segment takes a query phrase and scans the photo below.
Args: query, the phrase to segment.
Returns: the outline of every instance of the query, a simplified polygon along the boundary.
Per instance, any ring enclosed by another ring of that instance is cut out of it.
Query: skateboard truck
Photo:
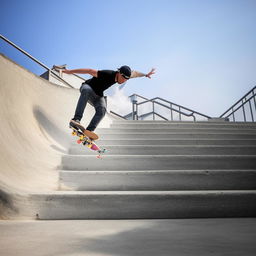
[[[100,147],[96,145],[94,141],[88,137],[82,132],[78,129],[75,128],[71,126],[69,127],[73,130],[72,133],[73,136],[77,136],[80,138],[77,141],[78,144],[82,144],[81,143],[85,146],[86,146],[90,149],[97,152],[99,155],[98,154],[97,158],[103,158],[100,156],[106,152],[106,149],[104,148],[101,149]]]

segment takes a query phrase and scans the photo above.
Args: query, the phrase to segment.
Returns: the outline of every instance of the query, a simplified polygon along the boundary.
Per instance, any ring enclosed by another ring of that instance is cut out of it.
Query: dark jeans
[[[80,89],[81,94],[79,98],[75,112],[74,120],[78,120],[80,121],[82,119],[83,115],[87,102],[90,102],[94,107],[96,112],[87,128],[85,129],[92,131],[94,131],[98,125],[105,115],[106,111],[106,101],[104,97],[99,97],[101,96],[96,95],[92,88],[87,84],[83,83]]]

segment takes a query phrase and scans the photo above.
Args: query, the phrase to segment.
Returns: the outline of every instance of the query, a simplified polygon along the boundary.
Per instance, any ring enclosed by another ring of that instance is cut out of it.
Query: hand
[[[151,80],[151,75],[155,74],[155,68],[152,68],[150,72],[147,74],[146,73],[146,77],[150,78]]]

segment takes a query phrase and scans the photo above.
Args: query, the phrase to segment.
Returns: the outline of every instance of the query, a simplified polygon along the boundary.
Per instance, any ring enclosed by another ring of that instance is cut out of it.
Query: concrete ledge
[[[208,122],[229,122],[229,118],[223,118],[215,117],[211,117],[213,118],[208,118]]]
[[[147,122],[137,123],[129,123],[131,122],[123,123],[118,123],[114,122],[110,125],[110,129],[121,129],[125,128],[132,129],[136,128],[137,129],[144,129],[151,128],[162,129],[160,128],[167,129],[179,129],[177,128],[187,129],[191,128],[192,129],[200,129],[198,128],[205,129],[210,129],[214,128],[215,129],[219,128],[232,129],[256,129],[256,123],[246,123],[242,124],[232,123],[181,123],[183,122],[177,123],[169,123],[171,122],[160,123],[156,122],[156,123],[151,122],[151,123]]]
[[[107,145],[107,154],[110,155],[256,155],[256,146],[250,145],[252,146],[223,146],[193,145],[161,145],[156,142],[156,144],[148,145],[127,145],[123,146],[119,145]],[[70,148],[69,154],[74,155],[89,155],[96,154],[91,150],[86,147],[81,147],[81,145],[77,145]]]
[[[236,146],[245,145],[256,145],[256,139],[159,139],[152,138],[148,139],[119,139],[107,140],[99,139],[98,144],[103,146],[112,145],[156,145],[154,144],[163,145],[238,145]],[[77,145],[77,143],[73,143],[73,145]]]
[[[153,134],[166,134],[170,133],[181,134],[213,134],[220,134],[224,133],[224,134],[228,133],[235,134],[250,134],[255,135],[256,133],[256,129],[254,128],[243,128],[245,129],[230,128],[224,127],[226,128],[212,128],[211,126],[208,128],[184,128],[180,127],[176,128],[168,127],[169,128],[165,127],[154,128],[154,126],[151,126],[147,128],[139,128],[141,127],[131,128],[126,127],[124,128],[111,128],[113,129],[105,128],[100,128],[96,130],[99,135],[104,134],[127,134],[125,133],[134,134],[140,133]]]
[[[99,134],[100,136],[100,140],[121,139],[163,139],[161,140],[168,139],[220,139],[252,139],[256,140],[256,133],[189,133],[191,132],[183,133],[144,133],[142,130],[141,133],[117,133]]]
[[[224,126],[233,125],[256,125],[256,122],[233,122],[231,121],[223,123],[223,121],[217,121],[211,120],[211,122],[207,121],[195,121],[197,122],[191,121],[175,121],[153,120],[114,120],[113,124],[134,124],[138,125],[143,124],[161,124],[166,125],[164,124],[173,125],[214,125],[212,124],[221,125],[226,125]]]
[[[30,194],[30,200],[35,202],[36,206],[29,214],[40,219],[133,219],[142,219],[181,218],[197,218],[202,217],[206,218],[221,217],[251,217],[256,216],[256,191],[208,191],[200,192],[196,191],[184,192],[186,191],[170,192],[166,191],[162,192],[157,192],[147,191],[141,192],[137,191],[127,192],[74,192],[60,192],[45,194]]]
[[[61,187],[65,186],[72,190],[89,191],[111,191],[152,190],[152,191],[175,190],[256,190],[256,170],[183,170],[150,171],[144,170],[146,171],[60,171],[60,181]]]
[[[221,155],[223,156],[209,155],[204,156],[196,155],[175,155],[177,156],[169,155],[146,155],[148,156],[140,155],[127,155],[113,156],[107,155],[102,159],[97,159],[96,156],[68,155],[64,155],[62,159],[62,164],[61,169],[70,170],[185,170],[192,169],[190,170],[209,169],[255,169],[256,163],[256,156],[236,156],[238,155],[231,156]]]

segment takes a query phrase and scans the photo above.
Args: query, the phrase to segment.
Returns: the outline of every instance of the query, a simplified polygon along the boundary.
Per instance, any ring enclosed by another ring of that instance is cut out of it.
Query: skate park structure
[[[108,149],[108,155],[102,159],[98,159],[88,150],[76,144],[68,127],[68,123],[73,114],[79,94],[79,90],[54,84],[32,73],[1,54],[0,59],[1,134],[0,163],[0,217],[4,220],[36,220],[40,232],[47,234],[51,228],[55,228],[62,234],[67,231],[62,229],[66,224],[79,239],[84,239],[81,234],[87,229],[92,233],[92,240],[115,229],[120,231],[119,238],[135,242],[132,238],[146,237],[151,242],[161,238],[161,246],[167,235],[174,241],[177,235],[177,242],[187,237],[187,232],[196,233],[206,243],[212,240],[203,239],[216,227],[219,234],[223,234],[222,239],[211,242],[217,250],[230,252],[230,243],[239,252],[245,255],[253,255],[255,248],[252,238],[255,233],[256,195],[256,126],[254,122],[229,122],[221,120],[203,121],[156,121],[124,120],[108,113],[99,127],[100,142]],[[125,252],[121,244],[113,248],[100,239],[90,248],[99,249],[101,243],[105,250],[119,251],[116,255],[133,255]],[[184,253],[196,242],[195,249],[190,255],[208,254],[204,250],[200,251],[197,240],[192,235],[190,244],[184,243]],[[162,248],[166,256],[171,247],[158,247],[152,251],[147,251],[148,246],[139,244],[138,248],[143,248],[146,256],[160,254]],[[84,120],[89,120],[95,111],[89,104],[85,113]],[[2,226],[0,230],[7,230],[3,234],[11,232],[9,221]],[[94,223],[70,222],[67,220],[94,220],[100,222]],[[72,254],[76,247],[63,247]],[[42,222],[38,220],[58,220],[62,222]],[[31,223],[22,221],[25,230]],[[223,245],[225,239],[232,242]],[[48,237],[45,244],[51,244]],[[179,219],[174,223],[170,224],[173,219]],[[28,248],[34,243],[27,242]],[[73,240],[66,237],[62,241]],[[15,228],[21,224],[15,222]],[[158,239],[153,233],[157,231]],[[102,229],[103,224],[108,231]],[[111,219],[116,222],[106,222]],[[79,230],[79,224],[84,230]],[[180,235],[183,229],[185,235]],[[152,224],[151,219],[157,220]],[[237,232],[238,236],[231,237]],[[134,222],[127,222],[133,218]],[[220,243],[223,247],[218,249]],[[203,228],[208,225],[208,230]]]

